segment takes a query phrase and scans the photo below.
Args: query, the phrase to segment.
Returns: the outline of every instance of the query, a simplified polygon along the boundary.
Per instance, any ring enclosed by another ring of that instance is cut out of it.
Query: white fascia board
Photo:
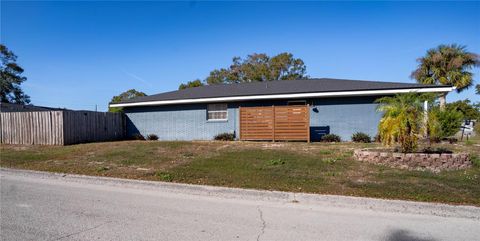
[[[250,100],[282,99],[307,98],[320,97],[318,98],[327,97],[335,97],[358,96],[392,95],[393,94],[414,92],[421,93],[432,93],[449,92],[455,89],[454,87],[435,87],[433,88],[423,88],[401,89],[377,90],[351,91],[327,92],[304,93],[288,94],[261,95],[243,96],[220,97],[174,100],[152,101],[129,103],[110,104],[109,107],[122,107],[145,106],[167,105],[176,104],[205,103],[220,102],[230,102]]]

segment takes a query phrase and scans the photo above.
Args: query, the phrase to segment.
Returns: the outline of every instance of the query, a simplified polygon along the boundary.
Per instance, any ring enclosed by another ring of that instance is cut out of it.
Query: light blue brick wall
[[[177,105],[169,106],[134,107],[124,109],[127,117],[127,134],[131,135],[135,133],[139,133],[145,136],[149,134],[154,134],[158,135],[160,140],[211,140],[215,135],[227,132],[231,133],[235,132],[238,137],[239,127],[238,106],[244,106],[244,107],[255,106],[286,105],[288,100],[278,100],[274,101],[259,101],[236,103],[228,103],[228,120],[215,122],[207,121],[206,110],[207,104]],[[316,139],[327,130],[331,133],[340,135],[343,140],[350,140],[351,135],[358,131],[365,132],[373,137],[377,132],[378,123],[382,115],[376,111],[375,97],[357,97],[355,98],[336,98],[314,99],[307,101],[311,105],[310,116],[312,139]],[[321,129],[320,133],[317,129]]]
[[[127,134],[131,135],[135,133],[139,133],[145,136],[149,134],[157,134],[160,140],[211,140],[215,135],[226,132],[234,132],[236,128],[237,112],[237,108],[228,108],[228,121],[207,121],[206,110],[206,104],[200,105],[188,105],[168,106],[142,107],[130,108],[126,109],[127,123]]]
[[[341,140],[349,141],[355,132],[363,132],[369,135],[373,138],[377,133],[378,128],[378,124],[382,116],[382,114],[376,111],[377,104],[373,101],[377,98],[371,97],[358,97],[354,98],[315,99],[313,101],[310,113],[310,122],[312,137],[314,139],[318,139],[318,136],[315,138],[314,133],[314,129],[329,129],[329,133],[338,135],[343,139]]]

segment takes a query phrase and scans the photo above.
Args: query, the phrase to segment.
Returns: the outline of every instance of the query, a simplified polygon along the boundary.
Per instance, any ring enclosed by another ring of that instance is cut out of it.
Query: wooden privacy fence
[[[282,106],[260,107],[240,107],[240,140],[270,140],[274,141],[279,140],[299,140],[310,141],[310,125],[309,106],[300,106]]]
[[[39,112],[10,112],[0,113],[0,135],[1,143],[6,144],[54,145],[64,145],[89,142],[123,139],[124,135],[125,123],[123,114],[119,113],[111,113],[84,111],[41,111]]]

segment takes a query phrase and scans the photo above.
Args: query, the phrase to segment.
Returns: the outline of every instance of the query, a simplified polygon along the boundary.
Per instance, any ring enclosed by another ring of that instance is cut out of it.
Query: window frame
[[[206,111],[206,120],[209,122],[223,122],[228,121],[228,104],[226,103],[209,103],[211,104],[207,104]],[[209,116],[210,113],[225,113],[225,118],[219,119],[210,119]],[[210,110],[211,106],[214,106],[212,105],[216,105],[218,106],[222,105],[225,106],[225,110]]]

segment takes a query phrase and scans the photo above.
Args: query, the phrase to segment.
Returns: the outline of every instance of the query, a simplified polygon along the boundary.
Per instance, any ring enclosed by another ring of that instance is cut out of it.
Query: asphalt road
[[[64,178],[23,174],[1,171],[1,240],[8,240],[386,240],[390,241],[411,240],[415,241],[452,240],[480,240],[480,219],[474,215],[474,217],[439,216],[430,214],[419,214],[382,211],[345,206],[341,207],[298,202],[283,202],[276,200],[260,200],[251,197],[233,198],[198,194],[194,195],[170,190],[156,189],[147,184],[124,185],[127,181],[114,184],[101,181],[74,181]],[[442,215],[442,210],[438,210],[438,214]]]

